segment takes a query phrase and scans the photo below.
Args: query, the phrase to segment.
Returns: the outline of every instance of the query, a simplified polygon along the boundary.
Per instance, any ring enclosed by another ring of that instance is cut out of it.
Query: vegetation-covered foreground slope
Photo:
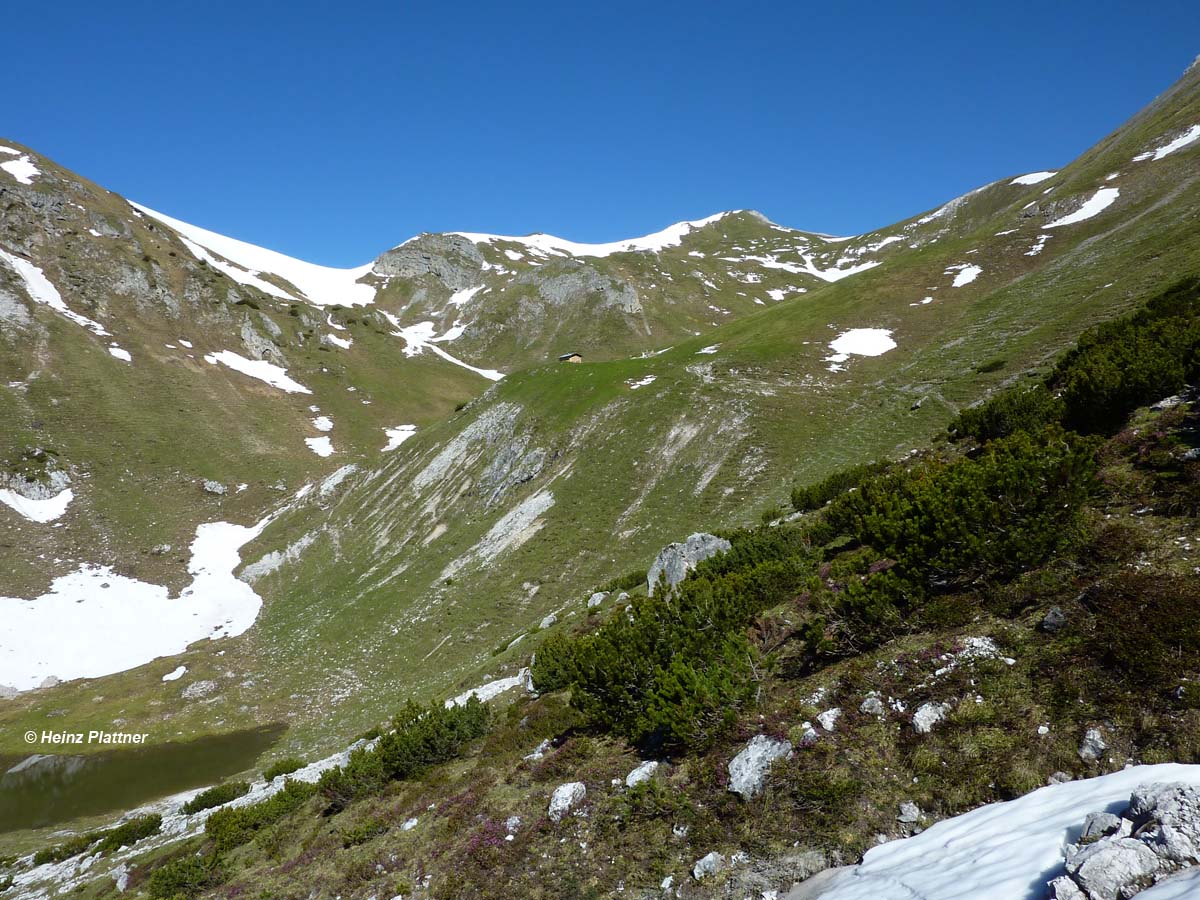
[[[870,845],[913,834],[938,819],[1054,784],[1146,763],[1200,760],[1200,635],[1196,516],[1200,511],[1200,277],[1173,282],[1133,313],[1094,327],[1044,375],[1022,379],[956,418],[934,444],[891,464],[853,467],[793,495],[789,520],[729,531],[730,550],[704,561],[674,590],[612,597],[539,642],[531,679],[540,696],[523,692],[498,712],[473,699],[459,706],[407,704],[347,753],[270,782],[301,763],[274,766],[265,778],[164,801],[113,827],[49,841],[32,858],[7,864],[19,898],[50,890],[104,898],[132,890],[156,898],[207,896],[483,898],[780,896],[825,867],[856,861]],[[1060,830],[1016,821],[1016,838],[1039,861],[1027,874],[1031,897],[1061,873],[1065,842]],[[969,897],[991,880],[982,857],[959,847],[947,859],[972,876]],[[1163,776],[1159,770],[1124,772],[1131,785]],[[883,884],[904,894],[904,877]],[[1122,868],[1116,877],[1149,886]]]
[[[50,443],[77,472],[80,498],[58,530],[4,515],[5,594],[31,597],[78,561],[104,562],[148,580],[181,585],[186,555],[149,552],[157,546],[186,547],[198,522],[257,519],[304,483],[339,470],[241,552],[247,562],[278,552],[279,565],[254,565],[247,573],[266,605],[248,633],[119,674],[21,694],[0,707],[6,742],[64,712],[78,728],[122,722],[160,739],[283,719],[297,748],[337,747],[410,696],[431,698],[525,663],[532,640],[514,642],[552,613],[567,624],[595,585],[647,565],[661,546],[694,530],[747,523],[785,500],[793,480],[810,482],[847,463],[902,455],[942,428],[958,410],[1054,356],[1089,325],[1143,300],[1157,286],[1200,267],[1198,142],[1161,154],[1200,120],[1200,73],[1193,69],[1169,94],[1066,169],[1043,179],[1003,179],[917,219],[842,243],[781,228],[744,213],[708,223],[660,251],[565,257],[518,241],[466,238],[411,259],[389,250],[363,279],[378,289],[371,306],[326,306],[276,278],[273,292],[246,284],[119,199],[36,158],[44,176],[27,186],[0,181],[7,202],[3,246],[42,267],[71,307],[102,322],[133,363],[111,356],[108,340],[25,300],[15,269],[0,264],[3,289],[26,315],[3,335],[5,450],[14,465],[26,448]],[[313,393],[286,395],[204,360],[204,354],[256,348]],[[897,346],[879,356],[831,360],[833,339],[855,329],[887,330]],[[462,317],[464,331],[446,346],[471,365],[510,372],[485,392],[487,380],[420,347],[420,335],[445,336]],[[314,437],[312,405],[333,419],[333,457],[315,457],[301,438]],[[383,427],[419,424],[416,436],[382,456]],[[213,681],[217,691],[198,704],[180,697],[191,681]],[[584,365],[540,364],[557,349],[587,351]],[[200,478],[216,478],[232,488],[223,499],[203,493]],[[184,685],[160,680],[180,663],[189,667]],[[468,256],[452,273],[444,258]]]

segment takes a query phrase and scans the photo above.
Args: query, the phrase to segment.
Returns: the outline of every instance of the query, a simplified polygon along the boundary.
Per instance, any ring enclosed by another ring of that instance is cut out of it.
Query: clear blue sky
[[[1200,2],[1191,0],[936,3],[666,2],[315,2],[101,3],[66,0],[6,16],[5,101],[0,131],[117,192],[196,224],[324,264],[355,265],[418,231],[550,232],[581,241],[619,240],[727,208],[755,208],[786,225],[846,235],[884,226],[1000,176],[1064,165],[1168,87],[1200,51]]]

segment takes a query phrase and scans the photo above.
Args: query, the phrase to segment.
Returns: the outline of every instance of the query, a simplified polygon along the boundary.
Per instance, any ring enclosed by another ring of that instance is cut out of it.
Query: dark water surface
[[[122,749],[87,755],[0,755],[0,833],[53,825],[84,817],[128,810],[138,805],[189,789],[209,785],[250,767],[258,757],[278,741],[286,729],[286,725],[271,725],[183,742]]]

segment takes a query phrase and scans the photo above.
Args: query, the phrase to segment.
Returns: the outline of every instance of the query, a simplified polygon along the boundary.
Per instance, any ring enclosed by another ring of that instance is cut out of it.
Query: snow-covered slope
[[[285,300],[305,299],[317,306],[343,305],[358,306],[372,303],[377,289],[358,281],[371,271],[372,263],[349,269],[341,269],[317,265],[207,230],[165,215],[142,205],[133,203],[134,207],[175,230],[196,256],[219,268],[235,280]],[[298,297],[256,276],[264,274],[276,276],[295,286],[301,293]],[[215,254],[236,265],[231,266],[210,255]]]
[[[678,246],[687,234],[739,211],[726,211],[701,219],[676,223],[663,230],[639,237],[612,242],[592,244],[575,242],[551,235],[540,233],[524,236],[508,236],[468,232],[451,232],[478,243],[510,242],[520,244],[542,254],[569,255],[584,257],[604,257],[623,252],[655,252]]]
[[[1013,801],[988,805],[936,824],[915,837],[885,844],[868,851],[860,865],[846,869],[819,898],[825,900],[982,900],[1044,900],[1047,882],[1064,873],[1064,849],[1080,839],[1082,823],[1089,812],[1122,810],[1137,787],[1165,781],[1200,785],[1200,765],[1165,764],[1133,767],[1109,775],[1045,787]],[[1193,876],[1179,893],[1180,882],[1167,881],[1138,895],[1148,900],[1192,896],[1200,889]]]

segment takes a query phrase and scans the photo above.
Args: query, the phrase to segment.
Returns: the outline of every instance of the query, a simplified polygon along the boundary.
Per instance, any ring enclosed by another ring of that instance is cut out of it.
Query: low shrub
[[[267,782],[271,782],[275,778],[282,775],[288,775],[307,765],[304,761],[295,757],[286,757],[272,763],[263,773],[263,777]]]
[[[208,789],[200,793],[183,805],[182,810],[185,814],[190,815],[200,811],[224,805],[229,802],[248,793],[251,787],[245,782],[229,782]]]

